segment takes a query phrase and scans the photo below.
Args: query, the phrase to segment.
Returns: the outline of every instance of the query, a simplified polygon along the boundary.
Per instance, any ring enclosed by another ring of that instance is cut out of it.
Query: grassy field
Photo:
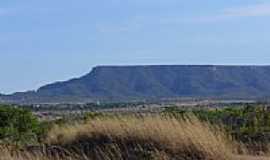
[[[177,159],[232,159],[233,153],[233,143],[227,140],[221,131],[217,130],[206,124],[202,123],[194,117],[179,121],[175,119],[167,118],[163,118],[156,116],[158,117],[122,117],[95,119],[82,124],[57,126],[50,130],[44,142],[47,146],[43,148],[31,148],[14,154],[23,155],[39,155],[35,158],[50,156],[57,159],[63,157],[66,159],[82,159],[86,157],[93,160],[100,159],[100,160],[107,159]],[[7,157],[10,155],[6,152]]]
[[[262,148],[258,149],[258,145],[254,143],[246,143],[235,137],[231,132],[229,125],[221,121],[223,125],[219,123],[213,123],[212,120],[216,118],[222,119],[222,116],[228,117],[229,113],[237,113],[241,114],[243,118],[250,117],[242,114],[242,110],[246,112],[246,108],[234,110],[227,109],[223,110],[199,111],[185,112],[172,108],[159,114],[150,114],[136,115],[131,114],[119,115],[92,113],[87,114],[83,119],[68,121],[59,121],[42,123],[37,121],[26,111],[18,109],[1,110],[7,112],[12,112],[9,117],[14,117],[15,120],[11,119],[14,123],[10,124],[4,124],[6,116],[2,117],[0,125],[2,127],[0,130],[0,160],[102,160],[261,160],[270,159],[268,156],[267,144],[265,143]],[[267,132],[263,128],[258,126],[254,130],[250,129],[255,127],[244,124],[239,124],[240,129],[244,125],[243,132],[250,131],[251,134],[261,131]],[[32,123],[33,127],[24,125],[16,122],[21,122]],[[17,134],[20,130],[20,136],[15,136],[11,138],[9,134]],[[19,118],[13,115],[18,115],[18,112],[24,115]],[[4,125],[9,125],[9,127],[3,128]],[[4,142],[1,138],[7,139]],[[254,148],[250,145],[254,144]],[[216,114],[221,112],[223,114]]]

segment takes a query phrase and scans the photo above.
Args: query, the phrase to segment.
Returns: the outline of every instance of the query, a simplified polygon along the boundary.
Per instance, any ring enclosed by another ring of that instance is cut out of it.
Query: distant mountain
[[[78,78],[63,82],[58,82],[44,86],[35,91],[16,93],[12,95],[1,96],[0,100],[19,102],[88,102],[100,100],[115,101],[122,101],[165,98],[193,97],[196,98],[216,98],[239,99],[246,99],[266,97],[270,97],[270,66],[226,66],[204,65],[158,65],[156,66],[103,66],[95,67],[90,73]]]

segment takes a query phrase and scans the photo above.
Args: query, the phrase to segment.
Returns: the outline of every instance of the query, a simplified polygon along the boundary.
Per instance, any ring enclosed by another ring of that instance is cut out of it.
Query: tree
[[[0,142],[20,144],[23,144],[36,141],[37,137],[37,133],[39,132],[39,123],[37,119],[31,112],[31,111],[19,108],[16,108],[12,106],[6,106],[0,105]]]

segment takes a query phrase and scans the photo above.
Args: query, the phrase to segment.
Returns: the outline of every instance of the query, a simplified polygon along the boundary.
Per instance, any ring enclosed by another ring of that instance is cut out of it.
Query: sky
[[[81,76],[90,72],[92,67],[99,65],[142,65],[165,64],[219,64],[232,65],[239,64],[267,65],[270,61],[270,0],[264,0],[163,0],[45,0],[6,0],[0,2],[0,93],[8,94],[19,91],[35,90],[42,85],[57,81],[62,81]]]

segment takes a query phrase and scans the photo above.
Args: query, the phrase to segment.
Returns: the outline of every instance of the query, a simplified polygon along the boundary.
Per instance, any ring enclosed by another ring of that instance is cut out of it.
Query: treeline
[[[29,110],[37,112],[42,111],[72,111],[76,110],[91,111],[95,111],[104,109],[108,109],[127,108],[134,108],[138,106],[143,106],[147,104],[142,102],[135,103],[136,102],[132,103],[95,103],[77,104],[43,104],[27,105],[23,105],[19,106],[20,108],[29,109]]]

